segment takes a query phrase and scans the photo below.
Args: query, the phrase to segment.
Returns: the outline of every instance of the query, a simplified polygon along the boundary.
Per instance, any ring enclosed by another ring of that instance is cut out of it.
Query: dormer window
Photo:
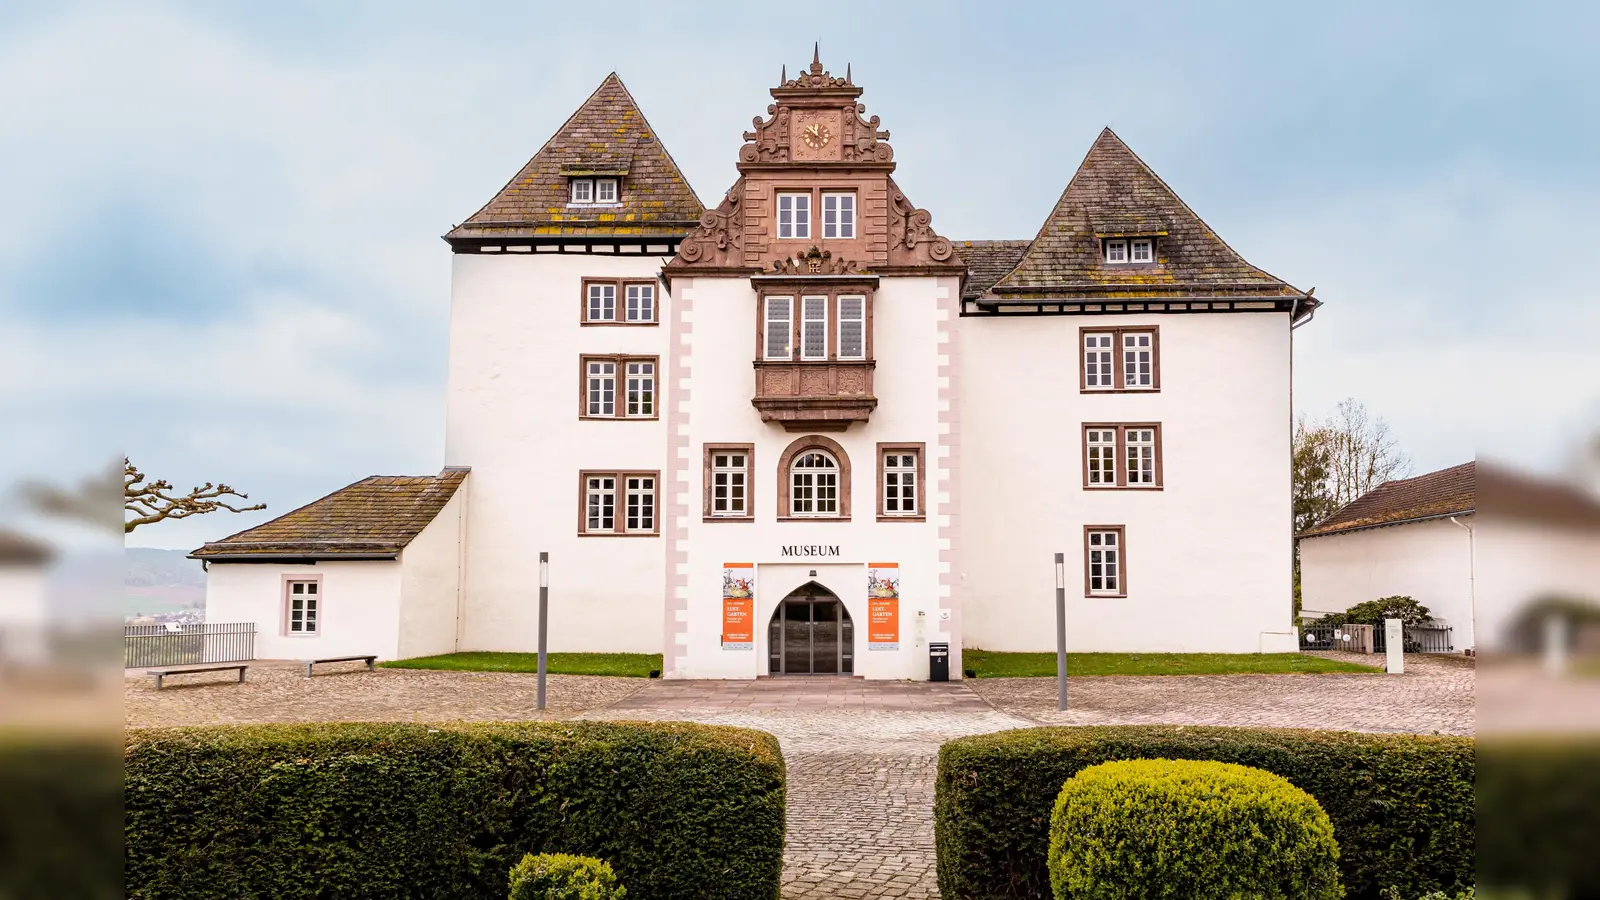
[[[1137,238],[1129,239],[1117,238],[1103,241],[1103,259],[1106,264],[1154,264],[1154,238]]]
[[[614,178],[572,178],[569,184],[569,204],[574,205],[610,205],[618,203],[618,180]]]

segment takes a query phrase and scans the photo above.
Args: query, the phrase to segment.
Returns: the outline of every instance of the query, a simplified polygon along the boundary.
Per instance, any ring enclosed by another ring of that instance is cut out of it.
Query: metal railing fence
[[[133,668],[246,661],[254,658],[255,623],[203,623],[173,626],[161,625],[124,625],[125,668]]]

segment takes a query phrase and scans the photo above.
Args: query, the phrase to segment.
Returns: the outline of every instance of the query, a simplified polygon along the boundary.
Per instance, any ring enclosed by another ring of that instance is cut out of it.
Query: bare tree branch
[[[222,510],[239,513],[266,509],[264,502],[248,506],[236,505],[222,498],[231,497],[248,500],[248,495],[237,491],[226,484],[207,482],[190,490],[187,494],[176,494],[172,484],[165,480],[145,481],[146,477],[125,458],[124,487],[124,510],[133,515],[124,522],[125,533],[134,531],[137,527],[171,519],[180,519]]]

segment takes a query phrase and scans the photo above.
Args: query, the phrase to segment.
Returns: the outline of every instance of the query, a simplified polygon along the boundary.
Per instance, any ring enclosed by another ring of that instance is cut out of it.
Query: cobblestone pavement
[[[1162,676],[1158,677],[1100,676],[1069,679],[1069,710],[1056,711],[1056,683],[1050,678],[977,679],[965,683],[1001,711],[1042,724],[1092,725],[1107,724],[1179,724],[1309,728],[1382,732],[1474,734],[1476,726],[1474,663],[1469,657],[1409,655],[1405,675],[1364,674]],[[1348,654],[1318,655],[1380,665],[1383,657]]]
[[[579,711],[615,702],[645,686],[647,679],[566,675],[547,675],[547,710],[536,710],[536,676],[529,674],[386,669],[367,672],[364,663],[319,665],[316,677],[305,679],[303,666],[293,662],[251,661],[245,684],[236,683],[234,672],[221,672],[169,677],[163,690],[156,692],[153,677],[130,669],[124,680],[125,716],[128,727],[326,721],[488,721],[568,718]]]

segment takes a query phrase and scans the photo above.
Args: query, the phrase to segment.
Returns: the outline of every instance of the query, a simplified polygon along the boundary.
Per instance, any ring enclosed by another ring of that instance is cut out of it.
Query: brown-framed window
[[[1080,328],[1080,390],[1084,392],[1154,392],[1160,389],[1159,329],[1155,326],[1119,328]]]
[[[1083,475],[1085,489],[1135,489],[1154,490],[1163,488],[1161,423],[1088,423],[1083,425]]]
[[[753,494],[754,444],[706,443],[704,447],[703,482],[704,486],[703,517],[706,522],[753,522]]]
[[[849,521],[851,513],[851,463],[843,447],[833,440],[820,435],[807,435],[789,444],[779,459],[777,469],[778,521]]]
[[[926,517],[925,502],[925,443],[889,443],[879,442],[877,446],[877,513],[879,521],[924,521]]]
[[[583,278],[579,321],[584,325],[656,325],[659,321],[659,287],[655,282],[646,280],[615,280]]]
[[[1125,525],[1088,525],[1084,527],[1085,545],[1085,567],[1084,580],[1086,597],[1127,597],[1127,559]]]
[[[286,576],[283,581],[284,608],[283,625],[283,634],[290,636],[314,636],[320,633],[323,612],[320,576],[300,577]]]
[[[612,355],[581,355],[580,360],[580,418],[613,420],[620,419],[649,420],[659,418],[659,358]]]
[[[579,536],[655,536],[660,534],[659,509],[660,480],[658,471],[606,471],[584,470],[579,473]]]
[[[795,292],[779,289],[762,295],[759,321],[761,328],[757,351],[759,360],[816,362],[835,361],[864,361],[872,358],[872,312],[871,293],[859,287],[831,289],[825,288]]]

